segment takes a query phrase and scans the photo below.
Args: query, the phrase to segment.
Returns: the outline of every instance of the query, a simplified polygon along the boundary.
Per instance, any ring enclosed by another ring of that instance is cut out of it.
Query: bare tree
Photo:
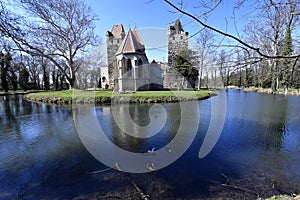
[[[199,74],[198,85],[198,89],[200,89],[202,85],[201,86],[201,81],[203,77],[204,71],[204,70],[207,66],[209,62],[210,56],[213,53],[214,49],[212,49],[213,37],[212,31],[205,29],[202,31],[201,31],[197,40],[198,51],[199,55],[199,70],[198,68]]]
[[[236,42],[241,46],[236,45],[236,47],[247,49],[249,52],[250,50],[254,51],[261,57],[269,59],[274,59],[291,58],[295,58],[300,57],[300,54],[293,54],[288,56],[277,54],[273,54],[269,52],[265,52],[263,48],[262,50],[261,48],[251,44],[244,40],[239,37],[232,34],[227,33],[226,31],[220,30],[206,23],[202,20],[196,15],[184,10],[184,9],[179,6],[176,6],[175,4],[168,0],[164,0],[164,1],[177,11],[187,16],[205,28],[206,28],[218,34]],[[276,5],[280,5],[280,3],[274,3],[274,1],[270,0],[272,6]],[[237,1],[237,4],[242,4],[247,1]],[[215,7],[214,7],[210,9],[210,13],[214,11]],[[220,1],[217,1],[216,6],[220,5]],[[266,8],[263,4],[262,9]],[[179,5],[183,5],[182,1]],[[215,1],[210,1],[211,2],[215,2]],[[259,2],[261,1],[256,1]]]
[[[84,2],[80,0],[64,0],[60,1],[50,0],[46,1],[42,0],[20,0],[20,6],[28,16],[24,17],[20,16],[16,17],[8,11],[2,6],[5,12],[1,12],[0,28],[0,32],[7,37],[13,40],[20,49],[32,55],[42,56],[50,60],[61,72],[66,79],[69,85],[69,88],[73,88],[76,80],[76,71],[80,65],[79,58],[89,45],[95,45],[98,41],[94,33],[95,26],[94,23],[97,18],[93,13],[90,7],[86,6]],[[4,26],[1,22],[6,23]],[[62,66],[61,62],[65,62]]]
[[[93,88],[101,88],[101,81],[102,83],[101,76],[101,67],[104,63],[105,61],[105,57],[102,51],[102,50],[101,46],[98,46],[90,50],[83,58],[81,66],[77,72],[77,76],[78,78],[76,82],[78,88],[82,89]]]

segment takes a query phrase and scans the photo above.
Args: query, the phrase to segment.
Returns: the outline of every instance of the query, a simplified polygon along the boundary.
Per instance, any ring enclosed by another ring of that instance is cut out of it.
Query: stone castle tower
[[[177,88],[181,86],[182,82],[181,76],[176,72],[174,68],[175,64],[175,55],[179,53],[180,51],[184,49],[188,49],[188,32],[184,32],[183,28],[179,19],[177,19],[174,25],[169,27],[168,30],[167,34],[168,42],[168,66],[164,66],[164,73],[163,78],[164,76],[163,84],[165,88]]]
[[[117,65],[117,61],[116,54],[125,36],[125,31],[122,24],[115,24],[112,29],[112,31],[107,31],[106,36],[107,54],[108,74],[109,77],[108,78],[109,85],[112,89],[113,88],[115,84],[115,79],[116,81],[118,76],[117,73],[118,72]]]
[[[181,51],[181,50],[189,48],[188,47],[188,32],[184,32],[181,23],[179,19],[177,19],[174,25],[174,26],[169,26],[167,35],[168,37],[168,63],[170,67],[174,67],[175,63],[175,55]]]

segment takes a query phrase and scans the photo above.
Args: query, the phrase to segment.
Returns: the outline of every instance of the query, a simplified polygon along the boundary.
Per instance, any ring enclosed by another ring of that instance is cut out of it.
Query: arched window
[[[139,66],[143,65],[143,63],[141,59],[139,59],[138,62],[138,66]]]
[[[121,75],[123,76],[126,72],[126,61],[123,57],[122,60],[118,61],[119,70],[120,68],[121,70]]]
[[[138,77],[142,77],[143,75],[143,63],[141,59],[139,59],[138,62]]]
[[[128,59],[127,62],[127,71],[126,69],[128,76],[128,77],[132,77],[132,66],[131,59]]]

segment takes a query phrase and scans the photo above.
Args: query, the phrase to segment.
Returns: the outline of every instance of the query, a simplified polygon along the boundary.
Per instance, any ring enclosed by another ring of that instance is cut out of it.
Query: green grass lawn
[[[69,104],[72,102],[85,103],[92,102],[94,98],[97,103],[110,103],[113,98],[115,101],[124,102],[136,103],[151,102],[174,102],[180,100],[197,100],[207,98],[216,94],[212,91],[207,90],[191,91],[169,91],[165,90],[161,91],[138,91],[133,93],[127,94],[115,94],[110,90],[91,91],[81,90],[66,90],[64,91],[58,91],[38,92],[27,94],[23,97],[28,100],[38,102],[52,103],[65,104]]]

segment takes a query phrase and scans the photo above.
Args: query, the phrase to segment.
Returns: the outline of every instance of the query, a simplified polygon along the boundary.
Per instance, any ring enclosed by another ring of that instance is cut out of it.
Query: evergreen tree
[[[0,55],[0,64],[1,72],[0,70],[1,74],[1,85],[4,91],[7,92],[8,92],[9,87],[8,82],[8,71],[10,67],[11,63],[10,63],[12,59],[10,53],[7,53],[5,54],[1,52]]]
[[[193,88],[195,88],[195,82],[198,80],[199,72],[196,68],[195,66],[197,62],[197,57],[195,52],[191,50],[188,49],[180,51],[178,54],[175,55],[175,67],[176,71],[182,75],[186,81],[188,81],[190,86]]]
[[[14,74],[16,73],[12,71],[11,74],[10,79],[10,83],[14,91],[16,91],[18,88],[18,78],[16,74]]]
[[[29,76],[30,75],[26,68],[23,68],[20,72],[19,79],[19,83],[21,88],[25,91],[27,91],[28,90]]]
[[[288,23],[287,29],[285,35],[284,42],[284,46],[282,54],[284,56],[289,56],[291,55],[293,50],[292,49],[292,39],[290,26]],[[290,72],[291,63],[291,59],[284,59],[283,62],[283,72],[282,83],[286,90],[287,90],[289,86]]]
[[[48,91],[49,89],[50,91],[50,81],[49,74],[45,69],[43,73],[44,86],[44,90]]]

